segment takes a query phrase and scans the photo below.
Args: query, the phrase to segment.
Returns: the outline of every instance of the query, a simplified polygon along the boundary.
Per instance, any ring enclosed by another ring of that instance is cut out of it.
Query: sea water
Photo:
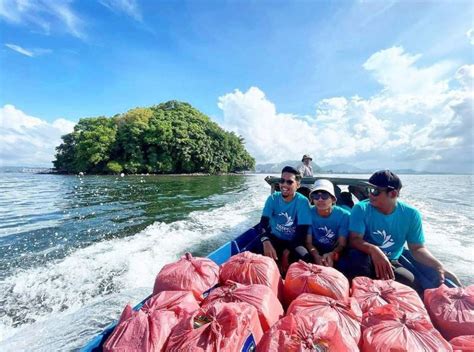
[[[151,293],[156,274],[163,265],[179,258],[186,250],[196,255],[205,255],[258,222],[264,202],[270,191],[262,175],[198,176],[65,176],[36,173],[32,170],[17,168],[2,168],[0,172],[0,351],[26,350],[45,351],[75,350],[81,347],[119,315],[124,306],[129,302],[135,304]],[[451,270],[457,273],[464,284],[474,284],[473,258],[474,238],[471,233],[474,226],[473,175],[401,175],[404,186],[400,198],[418,208],[422,213],[427,246]],[[365,175],[343,175],[357,177]]]

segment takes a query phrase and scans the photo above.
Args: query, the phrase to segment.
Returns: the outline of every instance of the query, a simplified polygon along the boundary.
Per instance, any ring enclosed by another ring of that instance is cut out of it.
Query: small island
[[[70,174],[82,172],[98,174],[137,173],[172,174],[181,173],[199,173],[216,174],[254,170],[255,160],[244,147],[244,140],[233,132],[227,132],[205,115],[187,103],[175,101],[169,101],[158,105],[146,108],[135,108],[123,114],[118,114],[109,118],[104,116],[80,119],[72,133],[62,136],[62,142],[56,149],[56,158],[53,162],[56,172]]]

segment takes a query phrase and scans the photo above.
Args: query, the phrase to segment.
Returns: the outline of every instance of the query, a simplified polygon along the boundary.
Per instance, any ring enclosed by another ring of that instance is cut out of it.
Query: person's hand
[[[263,251],[265,256],[272,258],[275,260],[278,260],[278,257],[276,251],[273,246],[269,240],[263,242]]]
[[[333,267],[334,265],[333,256],[333,252],[328,252],[323,255],[321,261],[323,265],[329,267]]]
[[[322,258],[317,251],[311,251],[310,253],[312,254],[313,260],[315,264],[319,265],[323,265],[322,260]]]
[[[441,265],[440,267],[436,267],[435,270],[438,276],[439,281],[439,285],[442,285],[444,283],[445,279],[445,270]]]
[[[281,263],[281,268],[283,273],[286,273],[289,267],[289,259],[290,251],[287,249],[285,249],[282,254]]]
[[[374,246],[370,254],[375,270],[377,279],[387,280],[395,278],[393,269],[389,260],[385,254],[377,247]]]

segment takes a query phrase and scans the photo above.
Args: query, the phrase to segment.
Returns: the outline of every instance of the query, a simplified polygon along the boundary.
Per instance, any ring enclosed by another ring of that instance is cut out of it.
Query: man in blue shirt
[[[406,242],[414,259],[422,264],[434,268],[438,275],[440,284],[444,282],[445,274],[459,284],[459,280],[445,269],[441,262],[436,259],[424,245],[425,241],[420,213],[417,209],[397,199],[403,184],[398,176],[389,170],[382,170],[374,173],[369,180],[369,199],[359,202],[353,207],[350,219],[350,245],[357,251],[351,251],[349,259],[350,266],[348,275],[351,279],[356,276],[367,276],[379,279],[395,279],[416,289],[420,290],[412,273],[398,262]]]
[[[279,184],[280,188],[280,192],[275,192],[267,198],[260,222],[262,231],[262,235],[261,239],[264,255],[272,258],[280,263],[282,271],[286,273],[290,260],[290,254],[292,259],[303,259],[308,260],[309,254],[304,245],[304,236],[308,233],[308,228],[311,223],[310,206],[307,198],[296,192],[300,184],[301,176],[299,172],[291,166],[287,166],[282,169],[281,178]]]

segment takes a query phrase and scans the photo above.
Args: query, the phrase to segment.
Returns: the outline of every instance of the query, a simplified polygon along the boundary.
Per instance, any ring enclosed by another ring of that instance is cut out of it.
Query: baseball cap
[[[389,170],[379,170],[372,175],[368,180],[370,185],[375,187],[388,188],[399,190],[402,188],[402,183],[399,177],[394,173]]]
[[[316,180],[311,189],[310,196],[312,192],[318,191],[325,191],[335,198],[336,198],[333,184],[329,180],[323,179],[320,179]]]

